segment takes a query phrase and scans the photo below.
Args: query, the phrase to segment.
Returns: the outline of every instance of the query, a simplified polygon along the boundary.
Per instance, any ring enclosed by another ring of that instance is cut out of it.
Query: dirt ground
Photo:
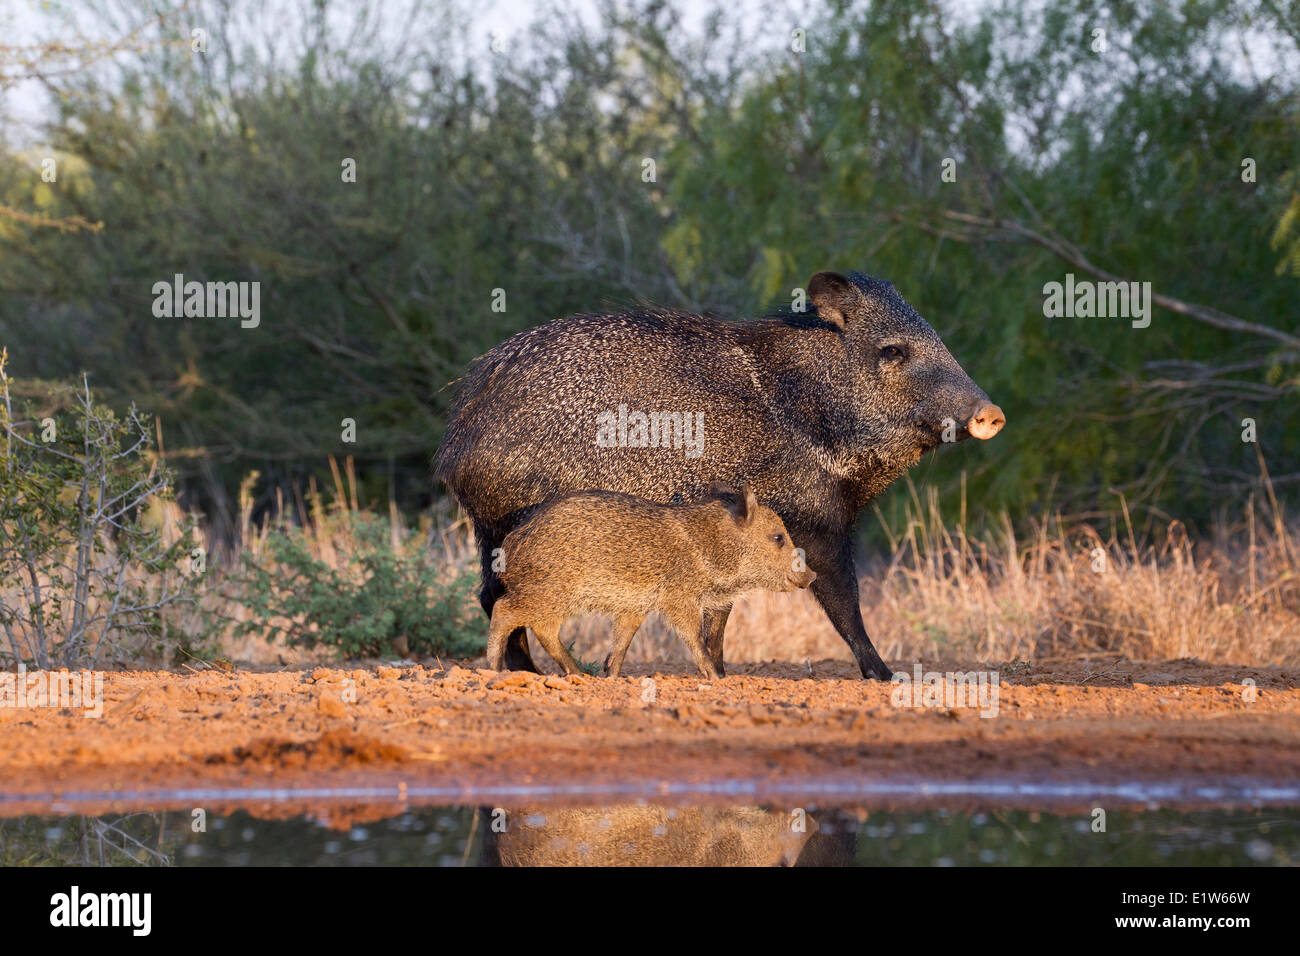
[[[1173,780],[1213,786],[1232,781],[1291,787],[1300,782],[1300,670],[1216,666],[1193,660],[1145,662],[1095,657],[994,664],[1001,682],[997,716],[985,720],[971,707],[902,707],[892,704],[893,685],[858,680],[854,666],[840,662],[732,664],[727,678],[709,683],[681,668],[637,664],[621,679],[502,673],[442,663],[269,671],[116,672],[105,675],[103,717],[91,720],[69,709],[0,707],[0,815],[199,806],[218,810],[232,801],[231,787],[251,791],[236,804],[281,816],[327,800],[347,806],[346,792],[322,788],[366,788],[365,803],[380,817],[414,803],[585,802],[652,795],[735,802],[848,793],[856,783],[974,781],[1125,783]],[[925,670],[968,671],[981,664],[926,661]]]

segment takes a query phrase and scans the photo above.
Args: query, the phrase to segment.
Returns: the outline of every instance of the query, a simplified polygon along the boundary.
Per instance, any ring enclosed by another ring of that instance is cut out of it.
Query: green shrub
[[[247,560],[242,574],[243,602],[254,615],[237,627],[240,634],[257,633],[304,647],[335,646],[346,657],[389,655],[404,643],[411,652],[422,655],[473,656],[484,651],[487,625],[475,599],[476,575],[471,571],[448,568],[418,542],[394,543],[390,521],[360,512],[347,512],[339,517],[348,542],[333,562],[314,552],[317,536],[296,527],[277,529],[267,536],[262,557]]]

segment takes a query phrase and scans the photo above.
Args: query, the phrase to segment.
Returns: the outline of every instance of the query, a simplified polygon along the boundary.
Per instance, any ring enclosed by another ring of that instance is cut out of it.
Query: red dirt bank
[[[1096,658],[997,665],[1002,683],[998,717],[982,720],[973,709],[912,709],[891,706],[892,686],[855,679],[852,665],[826,661],[813,666],[779,663],[730,665],[733,676],[714,682],[635,663],[623,679],[499,673],[448,665],[252,672],[119,672],[105,675],[103,718],[49,708],[0,709],[0,814],[126,809],[121,792],[183,787],[300,789],[306,787],[391,788],[393,813],[409,802],[494,802],[517,787],[634,786],[649,794],[671,785],[744,783],[741,792],[715,798],[744,803],[782,786],[787,800],[802,781],[1001,780],[1115,782],[1177,780],[1212,783],[1236,778],[1295,787],[1300,775],[1300,671],[1214,666],[1194,661],[1148,663]],[[136,805],[221,807],[223,800],[176,796],[135,801]],[[312,801],[278,799],[266,811],[281,814]],[[927,669],[965,671],[978,665],[930,664]],[[414,798],[407,791],[433,787],[439,795]],[[646,700],[646,676],[653,674],[654,700]],[[1247,678],[1259,689],[1250,702]]]

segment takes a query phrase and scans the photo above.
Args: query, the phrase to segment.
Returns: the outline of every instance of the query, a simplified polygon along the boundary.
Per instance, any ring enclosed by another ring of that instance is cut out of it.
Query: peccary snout
[[[967,426],[968,433],[977,439],[986,440],[995,436],[1005,424],[1006,420],[1005,415],[999,406],[990,403],[982,406],[970,417]]]
[[[804,589],[810,587],[817,577],[815,572],[805,568],[802,572],[792,572],[790,579],[797,589]]]

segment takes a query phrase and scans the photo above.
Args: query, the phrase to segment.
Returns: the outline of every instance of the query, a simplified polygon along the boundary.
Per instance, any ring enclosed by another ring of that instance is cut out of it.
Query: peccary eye
[[[896,345],[885,345],[880,350],[880,357],[888,361],[897,361],[905,358],[905,353],[903,349]]]
[[[781,534],[776,534],[771,538],[778,547],[783,547],[785,542],[785,537]]]

